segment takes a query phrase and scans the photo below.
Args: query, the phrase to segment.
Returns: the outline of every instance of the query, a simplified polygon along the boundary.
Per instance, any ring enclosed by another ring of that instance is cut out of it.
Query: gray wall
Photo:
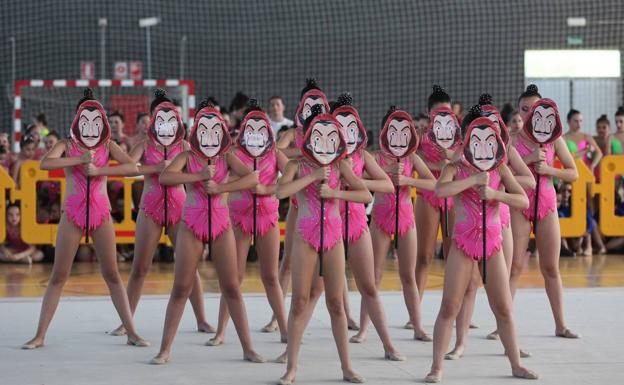
[[[145,34],[138,26],[138,17],[159,16],[163,22],[152,30],[154,78],[179,77],[179,46],[183,34],[188,37],[186,77],[196,80],[198,96],[214,95],[225,105],[238,89],[263,101],[273,94],[284,95],[291,115],[305,77],[314,76],[331,97],[344,90],[351,90],[368,129],[376,129],[387,106],[391,103],[415,113],[424,109],[426,97],[433,83],[443,84],[454,98],[468,104],[473,103],[482,91],[490,91],[498,104],[515,99],[523,87],[523,50],[530,48],[567,48],[566,36],[584,37],[584,48],[623,48],[624,24],[597,25],[598,20],[624,20],[624,2],[619,0],[599,0],[499,1],[495,0],[435,1],[318,0],[314,1],[288,0],[261,1],[239,0],[215,1],[130,1],[124,0],[92,1],[25,1],[7,0],[0,15],[0,40],[5,48],[0,56],[0,79],[5,95],[0,101],[0,130],[10,130],[12,120],[10,48],[9,37],[15,36],[17,43],[17,78],[78,78],[80,60],[94,60],[99,74],[99,42],[98,17],[108,17],[107,72],[110,76],[115,60],[145,60]],[[568,16],[586,16],[590,26],[573,30],[565,25]]]

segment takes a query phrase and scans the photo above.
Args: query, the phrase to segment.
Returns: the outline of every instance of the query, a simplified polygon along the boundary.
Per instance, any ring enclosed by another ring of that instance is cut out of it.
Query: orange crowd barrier
[[[562,237],[575,237],[582,236],[586,230],[587,190],[591,196],[600,194],[600,219],[599,226],[602,233],[607,236],[624,236],[624,217],[615,215],[616,200],[615,196],[616,182],[624,173],[624,156],[607,156],[602,160],[600,170],[602,177],[601,183],[596,183],[593,174],[581,160],[576,161],[579,172],[579,179],[572,184],[571,216],[567,218],[560,218]],[[54,245],[58,224],[50,223],[38,223],[37,218],[37,195],[41,188],[42,183],[55,182],[60,184],[61,203],[65,194],[65,176],[63,170],[44,171],[40,169],[38,161],[26,161],[21,167],[19,189],[6,170],[0,168],[0,218],[6,218],[6,201],[19,201],[21,209],[21,233],[24,241],[31,244],[43,244]],[[117,240],[119,244],[133,244],[135,237],[135,222],[132,218],[133,205],[132,198],[132,185],[141,178],[108,177],[109,181],[120,181],[123,185],[123,221],[114,223]],[[0,219],[0,242],[4,241],[6,236],[6,220]],[[280,222],[280,234],[283,241],[285,226],[285,222]],[[168,238],[163,234],[160,241],[168,244]]]

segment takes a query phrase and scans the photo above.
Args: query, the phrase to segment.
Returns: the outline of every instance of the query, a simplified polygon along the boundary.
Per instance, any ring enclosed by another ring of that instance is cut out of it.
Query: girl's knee
[[[440,309],[439,316],[441,318],[447,320],[455,319],[460,309],[461,305],[461,301],[457,299],[443,299]]]
[[[557,264],[553,263],[541,263],[540,265],[540,269],[542,273],[545,278],[555,279],[559,277],[559,268]]]
[[[326,301],[326,305],[329,313],[331,317],[336,317],[341,315],[344,313],[344,309],[342,297],[341,296],[339,297],[327,297]]]
[[[291,301],[291,313],[292,311],[294,317],[302,317],[305,312],[309,302],[308,298],[307,298],[303,296],[296,296],[298,297],[293,297]]]

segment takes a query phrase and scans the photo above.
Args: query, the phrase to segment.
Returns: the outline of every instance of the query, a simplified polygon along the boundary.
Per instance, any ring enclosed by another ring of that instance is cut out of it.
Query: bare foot
[[[202,323],[198,323],[197,328],[198,332],[212,334],[216,332],[216,329],[207,322],[200,322]]]
[[[409,321],[404,325],[404,329],[413,329],[413,323],[412,325],[411,321]]]
[[[127,341],[127,345],[129,345],[139,347],[148,347],[152,345],[147,341],[137,335],[132,336],[128,335]]]
[[[539,378],[538,374],[528,369],[521,366],[518,367],[511,370],[514,377],[518,378],[525,379],[535,380]]]
[[[223,345],[224,341],[221,337],[215,336],[207,341],[205,344],[205,346],[218,346]]]
[[[425,342],[431,342],[434,340],[423,330],[419,330],[421,331],[415,331],[414,334],[414,339],[417,340]]]
[[[123,325],[120,325],[120,326],[113,330],[114,331],[109,332],[109,335],[114,336],[123,336],[127,334],[127,332]]]
[[[364,333],[357,333],[349,339],[349,342],[352,343],[363,343],[366,339],[366,334]]]
[[[568,328],[567,327],[560,331],[556,331],[556,336],[559,337],[565,338],[576,339],[581,338],[581,335],[577,333],[575,333]]]
[[[390,361],[406,361],[406,357],[399,352],[395,350],[391,350],[393,351],[386,351],[384,355],[384,358]]]
[[[358,326],[357,322],[352,319],[349,318],[348,321],[348,330],[357,331],[361,330],[360,329],[359,324]]]
[[[589,247],[585,249],[582,253],[583,256],[592,256],[593,252],[592,248],[590,247]]]
[[[41,338],[35,337],[21,346],[21,349],[27,350],[31,350],[40,348],[44,346],[44,342],[43,338]]]
[[[361,376],[356,373],[353,370],[349,369],[347,370],[343,370],[343,380],[350,383],[364,383],[365,379]]]
[[[442,377],[442,371],[440,370],[433,370],[424,378],[424,382],[429,383],[438,383],[441,381]]]
[[[272,333],[277,331],[278,329],[278,325],[276,321],[272,321],[270,322],[262,328],[260,330],[261,332],[266,333]]]
[[[498,332],[499,331],[494,331],[492,332],[486,336],[486,339],[491,340],[499,340],[500,338]]]
[[[295,373],[288,373],[288,372],[278,380],[277,384],[280,385],[290,385],[294,384],[295,380]]]
[[[168,361],[169,363],[170,358],[169,354],[164,354],[159,353],[158,355],[151,359],[150,364],[155,365],[162,365],[167,363]]]
[[[459,345],[461,346],[457,346],[450,352],[448,353],[443,357],[447,360],[457,360],[463,357],[464,349],[464,345]]]
[[[247,361],[254,363],[265,363],[266,359],[251,349],[250,351],[244,353],[244,360]]]
[[[283,353],[275,359],[273,361],[274,363],[285,364],[287,363],[287,353],[286,351]]]

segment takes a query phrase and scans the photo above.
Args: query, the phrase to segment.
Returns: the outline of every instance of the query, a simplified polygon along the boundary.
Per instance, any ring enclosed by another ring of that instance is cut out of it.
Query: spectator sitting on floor
[[[6,216],[6,239],[4,243],[0,245],[0,261],[12,263],[26,263],[31,264],[34,262],[40,262],[44,256],[42,252],[34,246],[26,243],[22,240],[20,227],[21,223],[20,207],[16,204],[11,204],[7,207]]]
[[[558,218],[566,218],[571,216],[571,207],[570,202],[571,192],[572,188],[570,184],[564,183],[557,190],[556,196],[557,202]],[[575,256],[576,254],[573,250],[573,248],[569,245],[568,238],[561,237],[561,250],[560,252],[561,256]]]

